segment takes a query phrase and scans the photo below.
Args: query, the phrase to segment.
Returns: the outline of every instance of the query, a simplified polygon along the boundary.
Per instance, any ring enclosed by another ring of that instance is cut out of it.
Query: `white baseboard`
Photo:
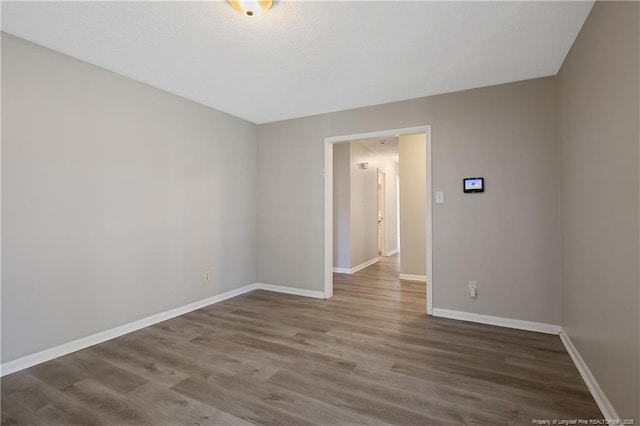
[[[433,308],[433,316],[446,318],[473,322],[523,330],[558,335],[562,328],[558,325],[520,320],[508,318],[485,315],[447,309]]]
[[[324,292],[270,284],[262,283],[254,283],[160,313],[152,315],[142,319],[88,336],[8,362],[0,364],[0,377],[10,374],[71,353],[112,339],[196,310],[237,296],[257,289],[307,297],[324,299]],[[438,308],[433,308],[433,316],[479,323],[524,330],[559,335],[566,349],[602,413],[604,419],[620,419],[615,409],[602,390],[594,376],[565,331],[558,325],[512,319]]]
[[[235,289],[210,297],[176,308],[149,316],[136,321],[103,331],[45,350],[19,358],[15,360],[0,364],[0,377],[16,372],[59,357],[118,337],[207,306],[211,305],[254,290],[259,287],[255,284],[251,284]]]
[[[601,412],[604,419],[619,420],[620,418],[612,404],[608,399],[566,332],[558,325],[505,318],[444,309],[433,308],[433,316],[454,319],[511,328],[557,335],[559,336]]]
[[[352,274],[373,264],[378,262],[379,258],[377,257],[375,258],[370,260],[354,267],[349,269],[350,268],[333,268],[333,272],[335,273],[339,273]]]
[[[307,297],[314,298],[324,299],[324,291],[316,291],[291,287],[262,283],[257,283],[253,285],[255,285],[257,289],[275,292]]]
[[[420,282],[426,283],[426,276],[422,275],[403,274],[399,274],[399,279],[402,280]]]
[[[385,255],[387,256],[391,256],[396,254],[400,251],[397,248],[395,249],[390,251]]]
[[[352,268],[351,269],[351,273],[354,273],[367,267],[378,262],[380,258],[376,257],[372,259],[363,263]]]
[[[602,413],[604,419],[618,420],[620,418],[610,401],[608,399],[587,365],[572,342],[567,333],[563,330],[561,330],[559,335],[565,347],[598,406]]]
[[[142,319],[110,329],[106,330],[48,349],[19,358],[15,360],[0,364],[0,377],[28,368],[33,366],[86,348],[121,336],[193,311],[234,297],[257,289],[315,298],[324,298],[324,293],[320,291],[315,291],[262,283],[254,283],[207,298],[167,311],[152,315]]]

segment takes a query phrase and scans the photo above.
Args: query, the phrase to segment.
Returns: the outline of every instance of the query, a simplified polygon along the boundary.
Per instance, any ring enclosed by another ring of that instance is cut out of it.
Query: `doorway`
[[[334,144],[345,143],[360,139],[394,137],[404,135],[424,134],[426,147],[426,225],[426,278],[427,284],[426,299],[426,310],[428,315],[432,315],[433,307],[433,268],[432,261],[433,257],[432,230],[432,191],[431,138],[431,125],[422,126],[348,135],[329,137],[324,138],[324,295],[326,299],[333,297],[333,152]],[[384,221],[384,210],[382,217]]]

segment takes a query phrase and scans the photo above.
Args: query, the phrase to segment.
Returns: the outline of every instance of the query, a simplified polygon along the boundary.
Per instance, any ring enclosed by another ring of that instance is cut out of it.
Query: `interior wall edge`
[[[604,419],[620,419],[620,417],[602,389],[586,363],[564,329],[561,329],[559,335],[564,346],[567,351],[599,408],[601,410]]]

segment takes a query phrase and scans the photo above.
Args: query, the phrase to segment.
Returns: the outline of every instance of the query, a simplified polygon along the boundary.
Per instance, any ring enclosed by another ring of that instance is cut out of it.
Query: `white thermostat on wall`
[[[469,193],[484,192],[484,178],[480,177],[476,177],[474,178],[467,178],[463,179],[463,189],[464,193]]]

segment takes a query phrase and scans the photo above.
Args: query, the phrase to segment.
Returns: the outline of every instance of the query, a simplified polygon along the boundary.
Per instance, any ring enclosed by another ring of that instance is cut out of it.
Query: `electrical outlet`
[[[205,271],[203,275],[203,280],[204,282],[208,282],[210,279],[210,273],[209,271]]]
[[[469,293],[470,297],[475,299],[476,297],[477,299],[478,291],[478,287],[477,282],[473,281],[469,281],[468,285]]]

